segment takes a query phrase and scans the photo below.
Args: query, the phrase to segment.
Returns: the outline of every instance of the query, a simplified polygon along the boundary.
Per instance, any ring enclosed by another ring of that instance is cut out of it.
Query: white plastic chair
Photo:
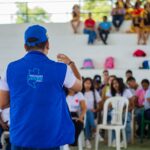
[[[128,108],[129,103],[127,98],[122,97],[114,97],[110,98],[105,101],[104,108],[103,119],[103,123],[98,125],[97,124],[96,137],[95,146],[95,150],[98,150],[99,138],[98,134],[100,129],[108,130],[108,146],[110,147],[112,144],[112,130],[114,130],[116,135],[116,149],[119,150],[120,150],[120,134],[122,130],[123,139],[124,147],[125,148],[127,148],[126,134],[125,129],[127,120]],[[112,111],[112,117],[111,124],[108,124],[107,121],[108,111],[110,107],[110,103],[111,105],[113,110]],[[125,116],[124,122],[123,119],[123,113]]]
[[[134,144],[134,140],[135,126],[135,117],[134,110],[132,110],[131,115],[131,144]]]

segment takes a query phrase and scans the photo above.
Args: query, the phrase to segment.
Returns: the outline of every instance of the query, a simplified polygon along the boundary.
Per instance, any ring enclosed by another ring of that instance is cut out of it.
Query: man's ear
[[[26,44],[24,44],[24,47],[26,51],[28,51],[27,48]]]
[[[49,51],[50,47],[49,42],[47,40],[46,45],[46,47]]]

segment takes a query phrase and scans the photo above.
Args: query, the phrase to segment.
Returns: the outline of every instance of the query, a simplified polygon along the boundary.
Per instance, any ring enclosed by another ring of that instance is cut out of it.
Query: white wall
[[[50,54],[49,52],[49,57],[56,60],[57,53],[64,53],[70,56],[76,63],[79,68],[81,68],[84,58],[92,58],[94,62],[96,70],[81,70],[82,75],[87,76],[92,76],[96,73],[101,73],[103,69],[103,65],[106,57],[111,56],[115,57],[115,70],[110,71],[114,74],[118,74],[120,76],[124,77],[124,72],[128,69],[132,69],[137,79],[140,80],[145,77],[150,79],[149,76],[149,70],[139,70],[138,67],[142,64],[142,60],[149,59],[150,54],[149,50],[150,44],[150,40],[147,46],[138,46],[136,43],[136,38],[137,38],[135,34],[131,34],[121,33],[126,30],[127,30],[129,22],[128,22],[123,25],[120,33],[111,33],[108,40],[109,45],[107,46],[103,45],[101,41],[97,40],[95,45],[87,45],[87,35],[80,34],[74,35],[70,26],[70,23],[44,24],[44,25],[48,30],[49,39],[51,47]],[[6,67],[8,63],[21,57],[25,54],[23,37],[24,39],[24,30],[31,24],[22,24],[18,25],[15,24],[11,25],[0,25],[0,75]],[[147,58],[135,58],[131,55],[136,49],[140,49],[144,50],[147,54]]]

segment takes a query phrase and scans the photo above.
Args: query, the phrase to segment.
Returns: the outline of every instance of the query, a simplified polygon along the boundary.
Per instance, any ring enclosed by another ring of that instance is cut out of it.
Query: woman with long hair
[[[92,135],[92,131],[95,132],[96,130],[96,125],[94,120],[95,118],[95,114],[100,110],[100,106],[101,98],[99,94],[94,88],[93,84],[93,80],[90,78],[85,78],[83,82],[83,89],[82,91],[86,100],[87,107],[86,118],[85,130],[86,144],[86,148],[89,148],[90,150],[91,146],[90,139]],[[100,135],[100,140],[104,140],[101,137]]]
[[[127,141],[129,142],[131,138],[131,124],[130,126],[131,120],[131,112],[134,107],[134,98],[130,90],[128,89],[127,88],[125,84],[123,83],[123,79],[119,78],[115,78],[112,82],[111,85],[110,90],[107,94],[107,98],[113,97],[115,96],[119,96],[127,98],[129,101],[129,107],[127,120],[126,129]],[[115,136],[113,133],[113,135],[113,146],[117,143],[115,143],[116,141],[114,140]],[[113,114],[111,113],[110,113],[111,115]],[[111,118],[114,116],[110,117]]]

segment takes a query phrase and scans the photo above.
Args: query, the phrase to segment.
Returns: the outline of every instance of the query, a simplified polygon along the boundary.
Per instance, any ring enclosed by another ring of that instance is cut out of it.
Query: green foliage
[[[17,23],[22,23],[26,22],[35,23],[43,23],[49,21],[49,16],[45,10],[44,9],[39,7],[35,7],[32,9],[27,6],[27,3],[18,3],[16,4],[18,9],[17,14],[16,24]]]
[[[111,1],[109,0],[83,0],[85,1],[81,11],[84,12],[81,16],[84,21],[87,17],[87,14],[88,12],[92,12],[92,15],[95,20],[98,21],[102,20],[102,18],[104,15],[109,16],[110,16],[110,12],[112,8]]]

